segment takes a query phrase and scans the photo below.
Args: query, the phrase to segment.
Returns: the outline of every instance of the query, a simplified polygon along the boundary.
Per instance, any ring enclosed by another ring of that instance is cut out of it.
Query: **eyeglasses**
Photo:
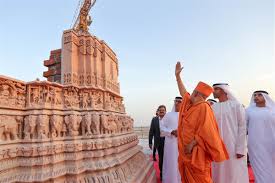
[[[183,101],[179,100],[174,100],[175,103],[181,103]]]

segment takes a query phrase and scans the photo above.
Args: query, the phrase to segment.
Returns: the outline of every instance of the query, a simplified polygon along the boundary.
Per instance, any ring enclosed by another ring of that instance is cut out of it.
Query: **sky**
[[[174,68],[177,61],[181,61],[184,67],[182,77],[189,92],[192,92],[199,80],[211,84],[219,82],[229,83],[236,96],[243,104],[248,105],[253,90],[262,89],[269,91],[272,98],[275,99],[275,64],[274,55],[275,49],[274,45],[275,39],[275,5],[273,0],[174,0],[170,1],[158,0],[141,0],[137,1],[121,0],[98,0],[90,13],[94,20],[90,28],[90,33],[105,41],[115,52],[119,60],[119,80],[121,88],[121,94],[124,98],[127,113],[135,119],[135,126],[148,126],[159,104],[165,104],[169,112],[172,108],[174,97],[179,95],[174,74]],[[43,66],[43,60],[48,59],[51,50],[61,48],[61,42],[62,32],[70,28],[79,0],[49,0],[45,1],[31,0],[0,0],[0,75],[5,75],[25,81],[31,81],[37,78],[44,80],[42,74],[47,68]]]

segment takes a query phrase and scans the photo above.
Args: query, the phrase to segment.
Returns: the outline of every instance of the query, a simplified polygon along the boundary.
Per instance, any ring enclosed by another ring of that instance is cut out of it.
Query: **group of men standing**
[[[171,112],[166,113],[166,109],[164,105],[160,106],[157,111],[158,116],[152,119],[149,135],[149,145],[152,149],[152,139],[154,136],[154,146],[156,146],[159,156],[159,167],[161,174],[160,176],[164,183],[238,183],[248,183],[249,179],[247,165],[247,146],[255,178],[256,183],[270,183],[275,182],[275,104],[266,91],[256,91],[253,93],[249,107],[245,110],[244,106],[238,101],[231,91],[227,83],[218,83],[211,86],[203,82],[199,82],[191,95],[187,92],[180,76],[183,68],[179,62],[176,65],[175,73],[178,87],[181,97],[176,97],[174,101],[174,106]],[[212,93],[220,102],[209,101],[205,101]]]

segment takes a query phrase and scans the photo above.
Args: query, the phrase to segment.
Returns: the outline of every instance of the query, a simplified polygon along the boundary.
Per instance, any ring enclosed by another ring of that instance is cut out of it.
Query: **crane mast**
[[[82,0],[80,4],[81,7],[79,13],[78,12],[78,17],[75,22],[73,28],[74,30],[79,31],[87,32],[88,31],[88,27],[92,22],[91,16],[89,16],[89,12],[92,7],[93,7],[96,2],[96,0]]]

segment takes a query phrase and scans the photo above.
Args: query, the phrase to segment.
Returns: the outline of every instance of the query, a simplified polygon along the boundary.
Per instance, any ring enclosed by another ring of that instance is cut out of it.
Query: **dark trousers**
[[[160,138],[160,143],[158,147],[157,147],[159,158],[159,164],[160,176],[162,179],[162,173],[163,161],[164,147],[165,138],[163,137]]]
[[[154,144],[153,151],[153,158],[157,157],[155,156],[156,154],[156,148]]]

